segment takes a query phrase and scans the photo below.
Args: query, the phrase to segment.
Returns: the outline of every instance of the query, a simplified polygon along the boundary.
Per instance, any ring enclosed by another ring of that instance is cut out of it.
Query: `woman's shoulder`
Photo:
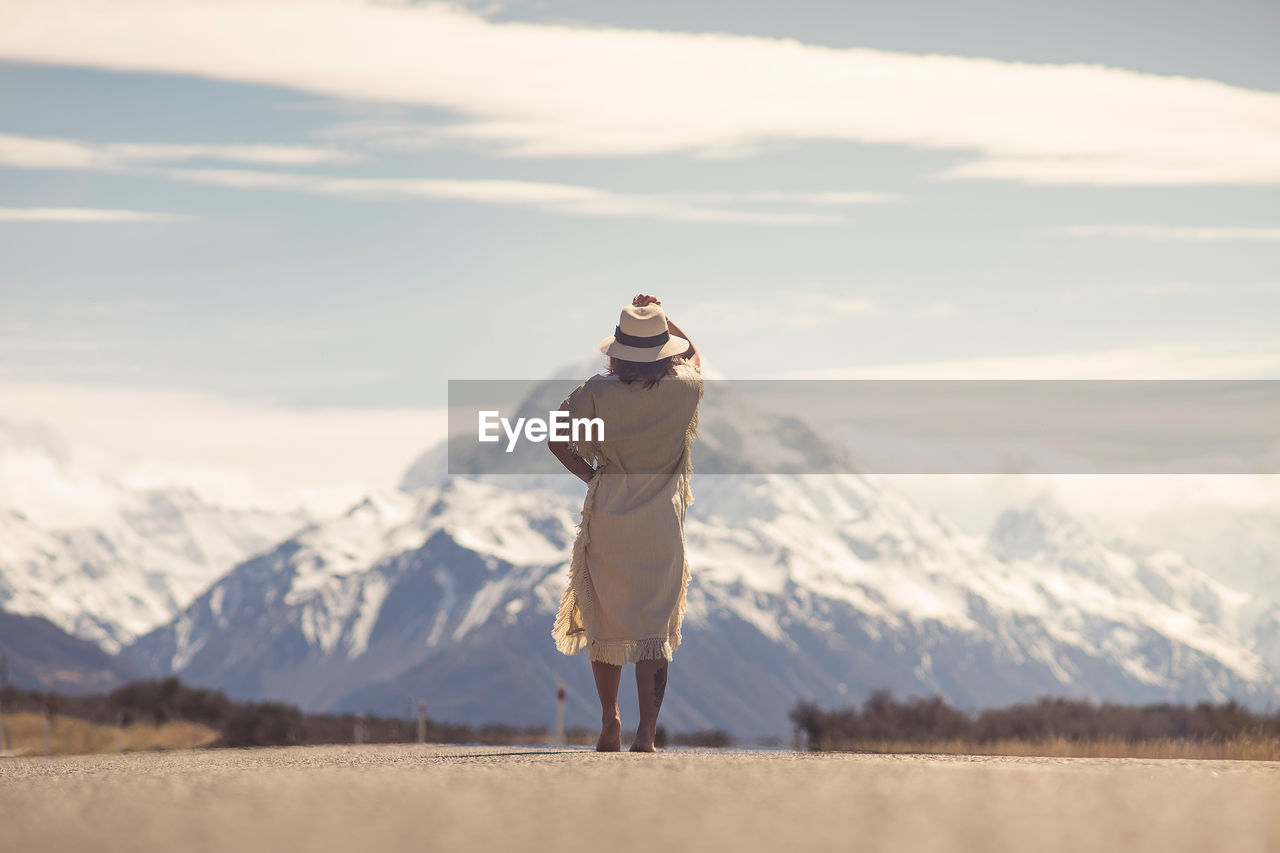
[[[596,374],[579,382],[567,395],[561,403],[561,408],[571,411],[588,404],[588,401],[597,397],[601,389],[606,386],[602,384],[610,378],[602,374]]]
[[[596,397],[603,393],[607,393],[612,387],[618,384],[617,377],[601,373],[597,373],[580,382],[571,393],[570,397],[580,397],[585,396]]]

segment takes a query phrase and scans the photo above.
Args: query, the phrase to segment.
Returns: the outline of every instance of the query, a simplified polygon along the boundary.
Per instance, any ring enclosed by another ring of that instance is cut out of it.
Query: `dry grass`
[[[1016,740],[1006,740],[984,743],[957,740],[926,742],[886,741],[861,741],[826,747],[830,750],[898,754],[936,754],[1058,757],[1093,757],[1112,758],[1280,761],[1280,737],[1252,736],[1222,741],[1199,741],[1183,739],[1164,739],[1133,741],[1116,738],[1085,741],[1074,741],[1058,738],[1035,742]]]
[[[50,753],[56,755],[107,753],[122,751],[193,748],[209,744],[218,738],[218,732],[203,725],[185,721],[168,722],[162,725],[136,724],[118,728],[69,717],[59,716],[52,718],[50,732]],[[9,728],[13,752],[22,755],[43,755],[45,751],[43,717],[35,713],[4,714],[4,722]]]

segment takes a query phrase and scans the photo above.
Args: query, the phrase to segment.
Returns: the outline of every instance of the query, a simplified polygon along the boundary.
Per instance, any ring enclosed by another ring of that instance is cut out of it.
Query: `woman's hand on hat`
[[[632,304],[636,307],[642,307],[651,304],[661,305],[661,301],[655,296],[644,294],[637,294],[634,298]]]

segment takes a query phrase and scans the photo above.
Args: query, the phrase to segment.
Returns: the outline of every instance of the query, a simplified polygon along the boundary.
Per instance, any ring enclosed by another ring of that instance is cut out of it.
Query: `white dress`
[[[597,468],[588,486],[569,569],[569,577],[552,633],[560,652],[573,655],[585,648],[591,660],[617,665],[648,659],[670,659],[679,643],[689,572],[683,539],[686,508],[692,503],[690,450],[697,431],[697,413],[704,389],[700,372],[688,363],[676,363],[674,375],[668,375],[650,389],[642,382],[624,383],[615,376],[595,375],[578,386],[560,405],[573,418],[602,418],[605,440],[575,442],[573,450]]]

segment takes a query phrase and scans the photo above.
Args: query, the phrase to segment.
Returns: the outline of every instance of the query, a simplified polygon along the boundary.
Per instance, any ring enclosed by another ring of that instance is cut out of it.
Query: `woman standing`
[[[703,388],[699,354],[683,332],[666,318],[658,298],[640,293],[622,312],[615,333],[600,343],[600,351],[609,357],[608,371],[583,381],[560,405],[573,418],[601,418],[605,435],[600,441],[550,442],[551,450],[570,472],[589,484],[573,549],[568,582],[552,632],[559,650],[569,655],[587,649],[602,709],[602,726],[597,751],[621,750],[621,718],[617,701],[622,665],[635,663],[640,717],[631,751],[652,752],[673,650],[678,647],[689,573],[684,546],[684,515],[690,503],[691,450]]]

